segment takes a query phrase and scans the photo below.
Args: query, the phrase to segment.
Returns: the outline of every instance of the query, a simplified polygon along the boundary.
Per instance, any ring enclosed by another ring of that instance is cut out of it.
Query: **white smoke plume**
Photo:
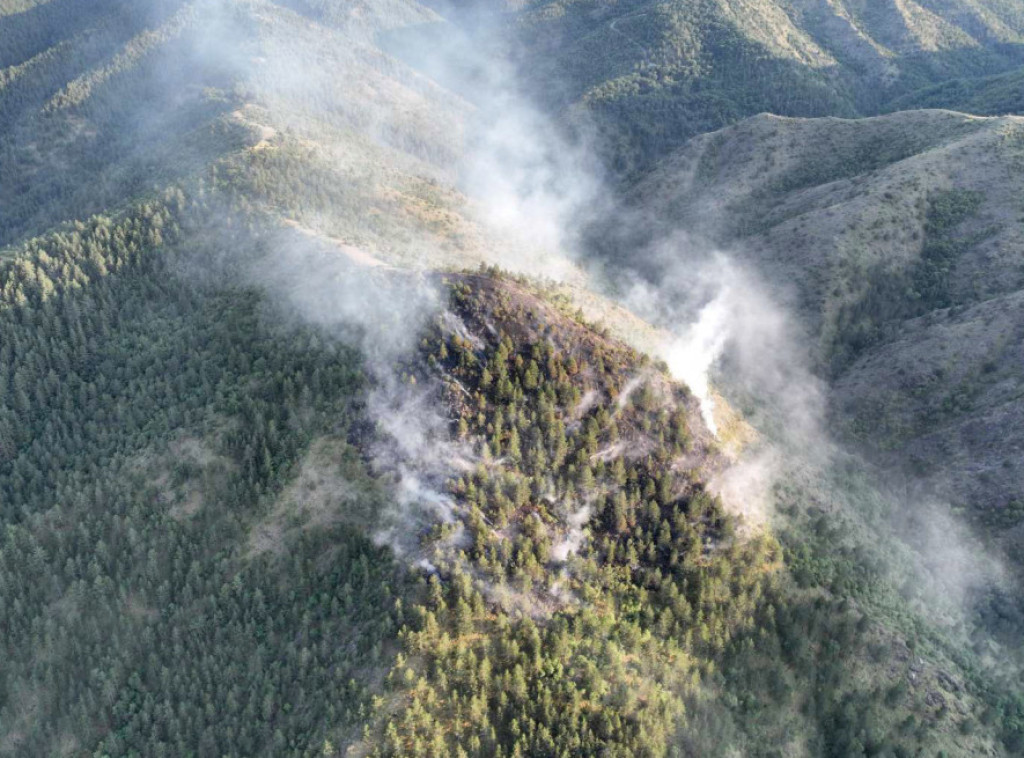
[[[551,557],[558,562],[565,562],[572,555],[577,554],[586,539],[585,526],[589,521],[592,514],[592,509],[590,505],[586,504],[574,512],[570,513],[566,520],[567,530],[564,538],[551,547]]]
[[[376,426],[377,443],[371,447],[374,467],[381,476],[393,479],[393,509],[380,515],[375,538],[403,555],[415,550],[418,533],[434,523],[448,523],[455,518],[455,504],[445,491],[445,484],[458,461],[470,460],[472,452],[462,449],[450,437],[447,422],[439,405],[439,388],[432,383],[415,384],[402,371],[403,363],[413,359],[423,328],[442,313],[441,298],[430,280],[421,275],[369,268],[355,263],[330,244],[286,228],[266,244],[270,253],[250,269],[248,275],[270,293],[274,299],[307,323],[315,324],[359,348],[371,385],[365,411]]]
[[[490,260],[508,269],[565,281],[580,275],[563,253],[574,246],[583,211],[593,212],[602,194],[593,153],[564,137],[560,129],[525,97],[502,51],[499,28],[493,20],[477,18],[471,35],[435,16],[428,19],[426,35],[398,31],[380,36],[384,49],[400,60],[389,63],[374,58],[368,36],[345,55],[315,48],[296,51],[288,35],[262,34],[253,70],[245,79],[259,101],[286,130],[315,136],[324,121],[356,129],[394,147],[398,135],[410,130],[422,133],[435,148],[428,156],[449,173],[469,199],[468,211],[497,243],[486,246]],[[435,387],[410,386],[395,369],[412,347],[423,325],[440,315],[442,326],[458,331],[460,325],[444,313],[429,281],[357,265],[368,256],[309,231],[282,235],[275,252],[253,277],[307,320],[343,334],[361,347],[373,385],[366,406],[382,441],[372,450],[376,467],[395,478],[393,509],[382,516],[377,538],[405,555],[414,552],[417,534],[435,523],[455,520],[457,505],[445,492],[445,483],[461,462],[474,462],[474,453],[450,439]],[[400,80],[407,92],[390,100],[385,82],[364,101],[345,80],[367,81],[367,71],[382,65],[390,78]],[[571,519],[566,555],[579,548],[586,512]],[[429,124],[429,102],[450,104],[438,124]],[[222,9],[215,16],[220,30],[233,18]],[[330,226],[327,220],[307,222],[319,230]],[[332,62],[329,72],[318,67],[318,58]]]
[[[688,326],[663,349],[662,355],[673,377],[684,382],[699,399],[702,416],[709,430],[717,437],[718,430],[714,415],[714,401],[711,394],[710,374],[732,336],[732,325],[730,321],[730,289],[726,287],[701,309],[696,321]]]
[[[471,37],[426,9],[392,18],[383,10],[345,30],[346,46],[327,27],[338,25],[338,18],[314,19],[269,0],[198,0],[194,4],[193,64],[226,72],[235,82],[233,96],[245,102],[232,116],[259,140],[252,151],[316,150],[316,169],[324,165],[337,174],[337,185],[354,184],[351,196],[364,213],[345,208],[267,206],[290,226],[263,240],[267,253],[241,273],[296,316],[358,347],[372,385],[365,404],[379,440],[371,452],[378,472],[393,479],[393,508],[381,516],[377,537],[405,555],[415,550],[418,534],[433,523],[452,522],[457,506],[444,490],[449,476],[475,455],[451,439],[436,385],[413,385],[400,367],[413,352],[424,327],[444,311],[431,280],[381,265],[379,255],[399,252],[404,268],[421,269],[436,251],[429,236],[378,228],[374,192],[393,197],[379,168],[357,154],[368,142],[382,147],[385,165],[429,181],[455,182],[468,199],[465,211],[498,243],[485,246],[491,260],[505,268],[560,279],[579,276],[561,253],[574,244],[579,214],[596,206],[601,193],[592,154],[562,136],[560,129],[525,97],[499,43],[500,30],[493,20],[477,19]],[[397,30],[414,22],[433,31],[425,36]],[[372,228],[375,236],[366,244],[350,235]]]
[[[714,405],[715,378],[721,378],[727,394],[746,404],[742,411],[760,426],[767,426],[772,435],[803,448],[820,451],[824,433],[824,389],[822,383],[811,371],[804,333],[782,304],[783,297],[773,295],[762,280],[730,254],[693,247],[682,237],[661,243],[647,254],[661,265],[657,278],[634,278],[623,299],[630,308],[670,334],[659,350],[673,377],[685,383],[700,401],[705,423],[715,435],[719,432]]]
[[[443,488],[451,472],[451,443],[445,422],[433,406],[437,399],[436,388],[416,389],[396,384],[393,376],[378,372],[374,378],[376,385],[370,394],[367,410],[376,423],[379,440],[373,447],[374,466],[379,473],[395,477],[397,481],[393,490],[394,504],[389,511],[380,515],[380,523],[373,535],[378,544],[388,544],[400,555],[417,549],[417,532],[437,523],[451,523],[455,520],[456,504]]]
[[[631,308],[676,336],[665,342],[661,354],[674,376],[687,384],[699,399],[709,429],[721,436],[713,399],[721,394],[756,428],[757,436],[733,463],[708,483],[729,511],[740,515],[749,527],[790,523],[778,510],[780,491],[811,509],[824,502],[836,523],[849,529],[846,538],[874,556],[888,582],[904,584],[903,592],[923,618],[952,630],[976,627],[974,601],[984,591],[1007,587],[1007,570],[952,513],[950,505],[920,495],[913,484],[898,487],[857,454],[845,449],[831,432],[826,411],[827,385],[813,371],[809,348],[812,342],[794,315],[791,292],[770,287],[741,256],[690,245],[682,235],[655,244],[643,253],[657,261],[657,275],[634,280],[625,299]]]
[[[582,273],[573,260],[579,257],[579,233],[587,220],[596,217],[608,204],[608,194],[600,164],[580,126],[574,138],[530,101],[508,56],[508,35],[500,15],[460,11],[454,13],[466,27],[448,23],[426,36],[404,35],[388,49],[414,64],[446,88],[461,95],[471,107],[464,123],[464,150],[457,164],[458,186],[467,194],[478,219],[495,239],[486,253],[502,268],[559,281],[582,281]]]
[[[763,527],[770,523],[773,513],[773,489],[784,468],[780,452],[773,447],[766,447],[744,456],[709,481],[709,491],[718,496],[731,512],[742,516],[746,526]]]
[[[612,204],[589,145],[566,138],[556,123],[530,104],[493,35],[474,28],[471,39],[452,25],[429,37],[393,36],[387,51],[419,68],[422,74],[375,50],[372,33],[362,36],[340,57],[322,46],[299,51],[282,34],[259,46],[250,43],[268,30],[239,29],[233,5],[206,0],[205,7],[218,9],[201,56],[222,57],[222,67],[243,71],[244,91],[272,109],[278,122],[307,139],[317,135],[322,124],[354,131],[405,153],[424,175],[452,177],[469,198],[470,210],[504,243],[487,249],[493,260],[508,269],[565,280],[578,276],[574,262],[585,258],[579,229],[599,213],[628,228],[641,220]],[[755,523],[772,518],[773,486],[796,462],[815,475],[829,466],[834,446],[825,421],[823,384],[810,369],[806,336],[790,309],[791,293],[770,286],[737,254],[708,251],[675,230],[635,249],[621,251],[609,279],[631,283],[618,293],[632,310],[673,334],[660,351],[674,376],[687,384],[698,398],[709,431],[723,436],[713,399],[720,392],[760,433],[760,442],[711,484],[728,505]],[[374,454],[396,476],[394,520],[381,527],[380,536],[400,550],[408,550],[409,523],[453,519],[453,505],[443,491],[444,472],[461,456],[423,388],[410,388],[393,369],[423,324],[440,308],[429,284],[407,277],[402,292],[383,284],[394,272],[367,272],[324,245],[303,246],[293,236],[281,239],[277,254],[252,276],[306,319],[350,336],[361,347],[376,386],[368,405],[387,444]],[[562,561],[580,548],[589,511],[584,509],[570,516],[568,533],[553,554]],[[394,240],[414,251],[420,240]],[[254,0],[236,6],[259,9],[263,4]],[[374,81],[358,92],[350,82]],[[295,16],[295,32],[307,22]],[[327,71],[318,61],[332,61]],[[392,24],[378,20],[380,30]]]

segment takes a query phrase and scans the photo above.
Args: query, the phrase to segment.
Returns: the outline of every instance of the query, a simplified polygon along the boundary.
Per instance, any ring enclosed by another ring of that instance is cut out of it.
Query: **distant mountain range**
[[[558,2],[530,2],[521,10],[528,63],[524,67],[558,103],[574,104],[593,115],[605,130],[615,165],[627,173],[645,168],[693,135],[714,130],[760,112],[803,117],[872,115],[895,108],[942,107],[998,115],[1019,110],[1020,98],[1009,91],[1024,62],[1024,9],[1010,0],[954,0],[851,2],[844,0],[707,0],[671,2]]]

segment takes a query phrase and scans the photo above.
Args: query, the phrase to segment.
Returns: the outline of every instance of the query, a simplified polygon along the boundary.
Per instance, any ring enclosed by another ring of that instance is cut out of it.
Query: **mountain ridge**
[[[959,473],[984,463],[992,481],[965,478],[984,505],[982,532],[1010,555],[1020,535],[1017,509],[992,507],[1018,484],[1020,468],[989,458],[995,433],[1015,444],[1019,283],[997,269],[1020,248],[1020,224],[1010,217],[1021,120],[916,111],[855,121],[767,116],[741,119],[751,108],[805,106],[818,92],[856,116],[854,85],[824,70],[840,60],[796,11],[811,3],[534,3],[499,7],[497,17],[458,5],[326,0],[103,3],[78,16],[62,1],[0,0],[0,755],[1013,755],[1024,745],[1024,698],[1014,680],[1022,619],[1012,577],[994,576],[984,551],[942,510],[886,486],[886,444],[900,441],[895,462],[948,462]],[[612,284],[640,286],[663,236],[689,230],[689,242],[738,241],[782,294],[795,285],[833,390],[831,424],[862,445],[872,462],[764,408],[725,377],[698,397],[668,372],[700,347],[674,319],[669,289],[624,302],[667,313],[655,326],[613,300],[590,267],[590,254],[620,255]],[[939,0],[879,5],[879,18],[838,0],[819,5],[865,34],[877,63],[904,49],[906,76],[939,80],[959,60],[968,74],[1009,66],[1014,56],[1014,4]],[[627,195],[607,197],[579,176],[573,127],[617,138],[606,158]],[[464,69],[417,68],[412,40],[430,40]],[[807,103],[775,101],[776,90],[746,97],[782,70]],[[935,391],[917,374],[934,372],[945,344],[966,348]],[[522,82],[500,53],[538,56]],[[860,275],[888,263],[899,288]],[[881,44],[890,16],[915,22]],[[974,273],[978,289],[959,287],[952,265]],[[957,455],[940,448],[941,436],[958,429]],[[888,210],[900,234],[870,225]],[[999,170],[1011,179],[994,191],[981,185]],[[521,35],[541,28],[543,40],[523,49]]]

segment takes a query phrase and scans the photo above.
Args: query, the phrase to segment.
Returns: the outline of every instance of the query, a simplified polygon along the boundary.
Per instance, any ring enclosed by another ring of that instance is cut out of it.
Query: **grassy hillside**
[[[0,28],[0,124],[1,133],[0,245],[43,230],[56,221],[87,216],[200,171],[214,160],[249,146],[266,145],[270,137],[285,131],[308,140],[330,135],[332,150],[356,153],[368,139],[440,164],[451,161],[459,130],[451,122],[458,109],[455,99],[382,54],[364,39],[386,21],[361,13],[357,30],[316,23],[285,5],[257,0],[236,4],[211,2],[111,3],[90,5],[94,19],[56,1],[12,18]],[[332,17],[317,4],[294,4],[314,18]],[[278,121],[261,123],[245,107],[261,104],[260,114],[274,113]],[[382,14],[392,23],[416,14],[393,11]],[[390,133],[373,134],[373,124],[390,122]],[[398,122],[387,117],[400,110],[405,117]]]

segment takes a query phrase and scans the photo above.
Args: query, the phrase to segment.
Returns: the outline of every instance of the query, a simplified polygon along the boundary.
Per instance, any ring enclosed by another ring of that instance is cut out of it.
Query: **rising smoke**
[[[531,103],[503,52],[505,33],[494,16],[475,15],[472,33],[432,16],[414,33],[392,30],[382,36],[387,50],[411,65],[385,61],[364,33],[343,56],[328,51],[331,37],[309,36],[298,17],[290,17],[291,29],[272,29],[257,11],[269,4],[253,0],[240,7],[206,0],[200,4],[209,15],[201,55],[217,55],[222,66],[235,66],[259,113],[286,133],[323,137],[325,128],[354,128],[381,145],[403,148],[416,159],[413,170],[436,170],[458,184],[469,200],[468,214],[489,233],[485,260],[532,275],[582,283],[581,267],[589,265],[582,233],[596,216],[615,217],[627,224],[637,220],[612,201],[595,157],[599,151],[576,131],[574,139]],[[338,240],[283,233],[269,262],[254,269],[254,277],[306,319],[353,338],[363,349],[375,387],[368,404],[391,448],[376,453],[397,476],[396,509],[382,533],[402,533],[393,527],[420,511],[442,521],[452,519],[452,502],[441,492],[447,463],[467,455],[452,455],[445,427],[432,406],[430,389],[407,387],[394,373],[411,337],[439,313],[438,299],[425,280],[406,279],[396,295],[390,273],[366,271],[353,263],[352,249],[340,257]],[[686,383],[698,397],[707,427],[718,433],[712,385],[715,368],[730,360],[744,392],[773,411],[762,415],[791,436],[820,437],[820,398],[785,314],[764,293],[764,287],[732,257],[695,248],[681,235],[670,235],[634,253],[657,266],[657,277],[630,275],[631,263],[623,260],[614,278],[633,282],[621,296],[631,309],[667,330],[660,351],[674,377]],[[734,509],[762,521],[773,479],[766,461],[777,459],[760,451],[739,462],[719,490]],[[431,244],[416,238],[397,242],[407,251],[402,262],[416,269],[416,246]],[[572,523],[567,554],[578,548],[584,523]],[[376,92],[361,98],[351,89],[361,82],[378,82]],[[400,25],[396,19],[376,19],[378,32]],[[332,220],[306,220],[313,228],[332,228]],[[437,113],[440,125],[423,126]],[[421,142],[410,149],[412,132]]]
[[[582,209],[596,207],[599,186],[591,155],[570,141],[519,92],[509,64],[497,54],[497,27],[475,29],[495,44],[483,44],[429,13],[423,20],[433,22],[426,32],[385,34],[393,19],[374,19],[378,35],[391,51],[430,76],[383,55],[373,44],[374,34],[355,34],[352,50],[336,51],[337,37],[308,31],[308,20],[286,13],[271,23],[262,15],[272,4],[256,0],[238,5],[206,0],[199,4],[208,15],[196,54],[235,69],[246,102],[235,117],[259,128],[257,150],[275,150],[283,138],[317,139],[318,162],[331,166],[343,181],[354,161],[343,130],[353,130],[387,153],[381,156],[404,170],[456,183],[468,199],[467,215],[487,233],[486,260],[510,269],[562,280],[580,275],[562,251],[571,248]],[[424,236],[387,232],[374,239],[372,251],[349,242],[356,235],[346,231],[346,208],[322,208],[317,213],[285,218],[285,227],[264,243],[270,254],[244,273],[296,316],[359,346],[372,386],[365,406],[378,431],[372,454],[377,473],[392,481],[393,508],[381,515],[376,537],[414,560],[418,538],[431,524],[453,522],[458,507],[444,490],[448,478],[477,461],[473,450],[453,440],[440,413],[439,387],[410,384],[400,366],[412,358],[416,343],[428,323],[459,334],[459,326],[444,310],[431,277],[406,273],[427,268],[437,257],[436,244]],[[581,511],[572,523],[566,555],[578,548],[587,511]],[[402,272],[381,262],[401,250]],[[343,147],[321,148],[320,139]]]
[[[424,328],[431,322],[443,323],[440,296],[433,281],[421,274],[371,267],[339,253],[336,245],[286,228],[267,244],[270,253],[251,268],[248,275],[289,312],[359,348],[371,386],[365,408],[377,429],[371,451],[375,473],[392,481],[393,508],[380,515],[374,538],[403,555],[415,552],[418,534],[434,523],[451,523],[455,517],[456,505],[443,489],[450,475],[476,462],[472,452],[450,438],[447,421],[439,411],[439,392],[436,384],[418,385],[403,373],[402,366],[415,361],[418,342]]]
[[[720,392],[760,434],[713,485],[730,508],[758,524],[775,518],[775,491],[783,479],[825,481],[836,450],[825,416],[825,387],[811,369],[808,338],[786,306],[791,293],[771,288],[738,252],[712,250],[672,228],[671,219],[660,219],[658,236],[633,249],[620,249],[591,261],[583,232],[594,219],[628,228],[646,220],[614,202],[595,159],[598,152],[584,139],[568,138],[558,124],[530,103],[512,65],[503,57],[500,21],[477,18],[471,34],[422,9],[362,20],[351,47],[339,53],[330,35],[318,35],[307,19],[286,11],[287,29],[265,21],[270,2],[223,3],[205,0],[195,6],[209,16],[197,54],[236,72],[242,93],[270,123],[335,163],[338,182],[350,178],[376,191],[378,179],[356,173],[362,142],[341,140],[341,147],[325,147],[317,141],[352,133],[382,149],[406,171],[457,184],[468,200],[463,212],[488,233],[479,257],[512,270],[574,282],[584,281],[580,269],[590,269],[592,286],[603,288],[667,333],[658,352],[676,378],[686,383],[699,399],[706,426],[720,438],[728,435],[715,400]],[[435,408],[433,388],[410,387],[396,370],[420,328],[436,317],[441,307],[428,279],[365,269],[332,245],[282,233],[273,255],[252,276],[304,318],[345,336],[363,350],[374,386],[368,405],[381,431],[382,445],[374,454],[380,468],[394,473],[396,508],[383,516],[378,535],[402,553],[412,551],[409,524],[452,520],[454,506],[442,489],[455,461],[473,462],[471,453],[457,448]],[[387,255],[401,249],[410,268],[436,254],[436,242],[404,231],[376,233],[374,254]],[[586,508],[571,515],[568,532],[555,557],[565,559],[580,546],[589,512]],[[922,570],[972,575],[963,561],[947,570],[930,558],[950,545],[933,539],[920,546]],[[343,222],[332,217],[316,226],[345,230]],[[412,20],[429,23],[414,34],[403,28]],[[344,215],[345,209],[321,209],[320,213]],[[376,48],[381,38],[392,58]]]

